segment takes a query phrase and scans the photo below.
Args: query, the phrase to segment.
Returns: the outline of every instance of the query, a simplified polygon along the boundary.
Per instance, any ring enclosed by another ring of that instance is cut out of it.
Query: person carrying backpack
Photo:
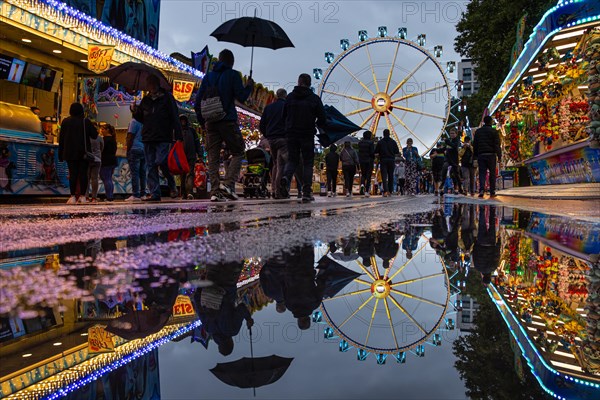
[[[352,197],[352,192],[354,177],[359,161],[358,155],[355,150],[351,146],[351,142],[349,141],[344,142],[344,147],[340,153],[340,159],[342,163],[342,169],[344,177],[344,188],[346,193],[346,197]]]

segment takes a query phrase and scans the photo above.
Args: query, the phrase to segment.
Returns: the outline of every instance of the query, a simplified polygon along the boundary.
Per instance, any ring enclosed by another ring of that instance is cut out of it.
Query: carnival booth
[[[537,185],[591,183],[600,183],[600,60],[600,2],[593,0],[559,1],[557,5],[548,11],[537,25],[498,92],[492,99],[488,107],[490,114],[496,118],[502,137],[505,165],[512,169],[520,169],[515,183],[520,186]]]
[[[597,256],[600,252],[600,232],[596,223],[584,221],[575,221],[539,213],[523,216],[519,215],[520,211],[514,210],[514,223],[501,229],[502,249],[500,265],[489,288],[489,293],[510,329],[517,344],[515,348],[527,361],[534,374],[545,390],[556,398],[572,398],[589,399],[596,398],[600,385],[600,331],[596,322],[600,306],[596,293],[599,289],[598,275],[600,271]]]

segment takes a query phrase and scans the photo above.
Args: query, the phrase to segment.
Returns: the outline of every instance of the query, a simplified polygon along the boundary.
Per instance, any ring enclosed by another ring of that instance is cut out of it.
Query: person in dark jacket
[[[370,189],[375,153],[375,146],[372,140],[372,132],[368,131],[363,132],[363,137],[358,144],[358,152],[360,172],[361,173],[360,184],[361,195],[364,193],[365,197],[370,197]]]
[[[73,103],[70,107],[69,116],[62,121],[59,136],[59,147],[58,149],[59,161],[66,161],[69,172],[70,197],[66,204],[86,203],[85,195],[88,185],[88,161],[86,158],[86,150],[91,152],[91,146],[90,139],[97,139],[98,133],[93,123],[84,116],[84,107],[79,103]]]
[[[399,245],[396,241],[395,235],[395,231],[390,228],[376,232],[375,239],[375,249],[376,255],[382,259],[382,264],[384,269],[388,269],[390,266],[390,261],[395,258],[397,254],[399,249]]]
[[[266,106],[261,117],[259,128],[261,133],[269,142],[273,166],[271,172],[271,186],[274,199],[282,198],[280,191],[279,185],[288,156],[287,151],[287,141],[285,135],[285,124],[283,118],[283,110],[287,93],[286,89],[281,88],[276,91],[276,101]]]
[[[359,232],[357,251],[358,255],[362,258],[363,266],[369,267],[372,265],[371,258],[375,256],[375,233],[370,231]]]
[[[382,177],[383,189],[383,197],[388,197],[393,190],[394,176],[395,162],[396,156],[400,154],[399,148],[396,142],[391,138],[389,129],[384,129],[383,134],[383,138],[379,140],[375,148],[375,154],[377,154],[379,158],[379,163]]]
[[[408,138],[406,142],[407,146],[402,149],[402,154],[405,160],[406,165],[405,176],[405,194],[412,195],[416,194],[418,183],[420,164],[421,166],[421,159],[417,148],[413,146],[413,138]]]
[[[473,148],[471,144],[471,138],[467,136],[464,140],[462,147],[459,153],[463,181],[462,186],[466,195],[467,191],[469,194],[474,195],[475,191],[475,182],[473,160]]]
[[[430,158],[432,161],[432,173],[434,185],[434,193],[436,196],[439,194],[443,195],[443,190],[441,190],[441,184],[443,180],[442,176],[444,163],[445,163],[443,152],[436,148],[431,150]]]
[[[451,128],[449,132],[449,137],[445,141],[446,146],[445,157],[445,162],[442,174],[442,178],[444,179],[448,176],[448,171],[450,168],[450,177],[452,181],[454,189],[454,194],[462,193],[459,165],[459,151],[461,142],[458,136],[458,132],[455,128]]]
[[[161,87],[158,77],[151,75],[147,79],[147,83],[150,89],[139,105],[135,119],[143,124],[142,131],[142,140],[146,159],[147,173],[147,184],[150,195],[142,200],[146,201],[157,202],[161,200],[161,192],[159,178],[159,167],[167,181],[172,199],[177,196],[175,181],[168,169],[168,157],[172,142],[182,139],[182,134],[177,105],[172,94]]]
[[[193,199],[191,192],[194,186],[194,171],[195,165],[198,159],[202,159],[203,155],[203,151],[199,139],[198,135],[195,129],[189,125],[189,119],[187,115],[183,114],[179,116],[179,117],[182,128],[182,134],[183,138],[184,150],[188,164],[190,168],[190,172],[180,176],[181,188],[181,197],[184,199]]]
[[[101,130],[104,143],[102,152],[100,172],[100,177],[103,183],[106,197],[106,201],[112,202],[114,199],[114,187],[113,176],[114,170],[117,164],[116,151],[117,151],[116,132],[114,127],[109,124],[105,124]]]
[[[234,346],[233,338],[239,334],[245,320],[248,330],[253,326],[254,322],[246,305],[242,303],[236,305],[237,291],[237,283],[243,267],[243,263],[236,262],[210,266],[207,267],[207,280],[213,282],[213,286],[197,290],[194,296],[197,309],[197,313],[207,332],[211,334],[213,339],[218,346],[219,353],[226,356],[232,353]],[[213,301],[203,300],[209,298]]]
[[[352,193],[354,178],[359,161],[358,155],[355,150],[351,146],[351,141],[346,141],[343,148],[340,152],[340,160],[342,164],[342,170],[344,178],[344,186],[346,194],[346,197],[352,197]]]
[[[242,160],[244,156],[245,144],[239,126],[235,104],[236,100],[242,103],[246,101],[252,92],[254,84],[253,78],[248,78],[244,86],[240,72],[233,69],[235,59],[233,53],[229,49],[224,49],[219,54],[218,61],[211,72],[206,75],[197,93],[195,109],[199,122],[205,126],[206,130],[208,165],[208,176],[211,183],[211,201],[220,201],[225,197],[236,201],[238,197],[235,192],[235,183],[239,177]],[[221,119],[214,121],[206,121],[202,115],[201,104],[210,89],[216,87],[226,116]],[[219,158],[223,141],[232,156],[222,184],[219,175]]]
[[[276,258],[271,260],[266,261],[261,270],[259,276],[261,288],[266,296],[272,299],[276,302],[276,311],[281,314],[287,310],[285,303],[285,272],[286,264],[281,260]]]
[[[337,196],[337,183],[338,169],[340,158],[339,154],[337,152],[337,147],[334,143],[329,146],[329,150],[325,158],[327,178],[327,187],[328,197],[333,197]]]
[[[477,234],[477,238],[474,244],[472,258],[474,268],[478,270],[481,274],[483,283],[486,285],[490,283],[492,273],[498,268],[500,260],[501,246],[500,238],[496,238],[496,206],[480,206],[479,211],[479,222]],[[486,219],[486,213],[488,214]]]
[[[297,320],[298,328],[304,330],[310,328],[310,316],[314,310],[320,306],[324,295],[325,287],[324,282],[320,279],[315,280],[316,275],[316,271],[314,267],[314,247],[311,243],[291,251],[283,257],[286,265],[285,278],[285,287],[284,296],[287,309],[291,311],[293,315]]]
[[[301,154],[303,164],[302,191],[303,195],[302,202],[310,202],[315,200],[312,194],[312,188],[314,153],[314,136],[316,132],[315,122],[319,127],[324,127],[326,123],[326,116],[322,101],[311,89],[311,76],[304,73],[298,77],[298,84],[288,96],[284,108],[284,117],[288,151],[288,159],[280,186],[281,194],[286,198],[289,194],[289,187],[292,176],[298,164]]]
[[[490,197],[496,197],[496,166],[497,160],[501,160],[502,152],[501,154],[500,137],[498,131],[492,127],[492,117],[487,115],[484,119],[484,126],[478,129],[475,133],[473,145],[473,154],[478,163],[479,173],[479,197],[484,197],[484,192],[486,179],[486,175],[489,171],[489,177]]]

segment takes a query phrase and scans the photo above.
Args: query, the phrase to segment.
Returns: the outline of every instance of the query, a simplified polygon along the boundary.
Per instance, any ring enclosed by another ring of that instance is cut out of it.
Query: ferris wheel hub
[[[388,296],[390,292],[391,288],[388,280],[378,279],[373,282],[371,286],[371,293],[377,298],[382,299]]]
[[[383,92],[379,92],[374,95],[371,101],[371,104],[374,110],[378,112],[387,112],[391,110],[392,106],[392,99],[388,94]]]

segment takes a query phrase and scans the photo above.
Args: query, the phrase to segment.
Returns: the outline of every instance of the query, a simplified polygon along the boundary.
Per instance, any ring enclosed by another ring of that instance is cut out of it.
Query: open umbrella
[[[153,75],[159,78],[160,86],[167,91],[171,91],[171,85],[161,71],[147,64],[132,62],[127,62],[109,69],[105,73],[111,80],[113,82],[122,85],[131,90],[137,91],[140,90],[147,91],[149,88],[146,83],[147,76]]]
[[[333,297],[349,283],[360,276],[361,274],[346,268],[330,258],[326,255],[319,260],[317,267],[319,271],[317,275],[317,280],[323,280],[325,284],[324,297],[329,298]]]
[[[225,363],[220,363],[210,370],[219,380],[229,385],[244,388],[254,388],[272,384],[281,378],[287,370],[294,358],[287,358],[274,355],[266,357],[251,358],[245,357],[236,361]]]
[[[323,147],[327,147],[348,135],[361,129],[358,125],[355,124],[334,107],[329,105],[324,106],[326,117],[326,126],[320,129],[320,133],[317,135],[320,143]]]
[[[107,324],[106,331],[114,334],[128,340],[132,340],[142,338],[158,332],[165,326],[171,314],[170,310],[151,309],[147,310],[132,311],[118,318],[110,320]]]
[[[238,44],[244,47],[252,47],[250,73],[250,77],[252,77],[252,71],[254,47],[258,47],[267,48],[275,50],[281,48],[290,47],[294,46],[282,28],[274,22],[256,17],[256,10],[254,17],[243,17],[230,20],[225,22],[210,34],[219,41],[223,41]]]

